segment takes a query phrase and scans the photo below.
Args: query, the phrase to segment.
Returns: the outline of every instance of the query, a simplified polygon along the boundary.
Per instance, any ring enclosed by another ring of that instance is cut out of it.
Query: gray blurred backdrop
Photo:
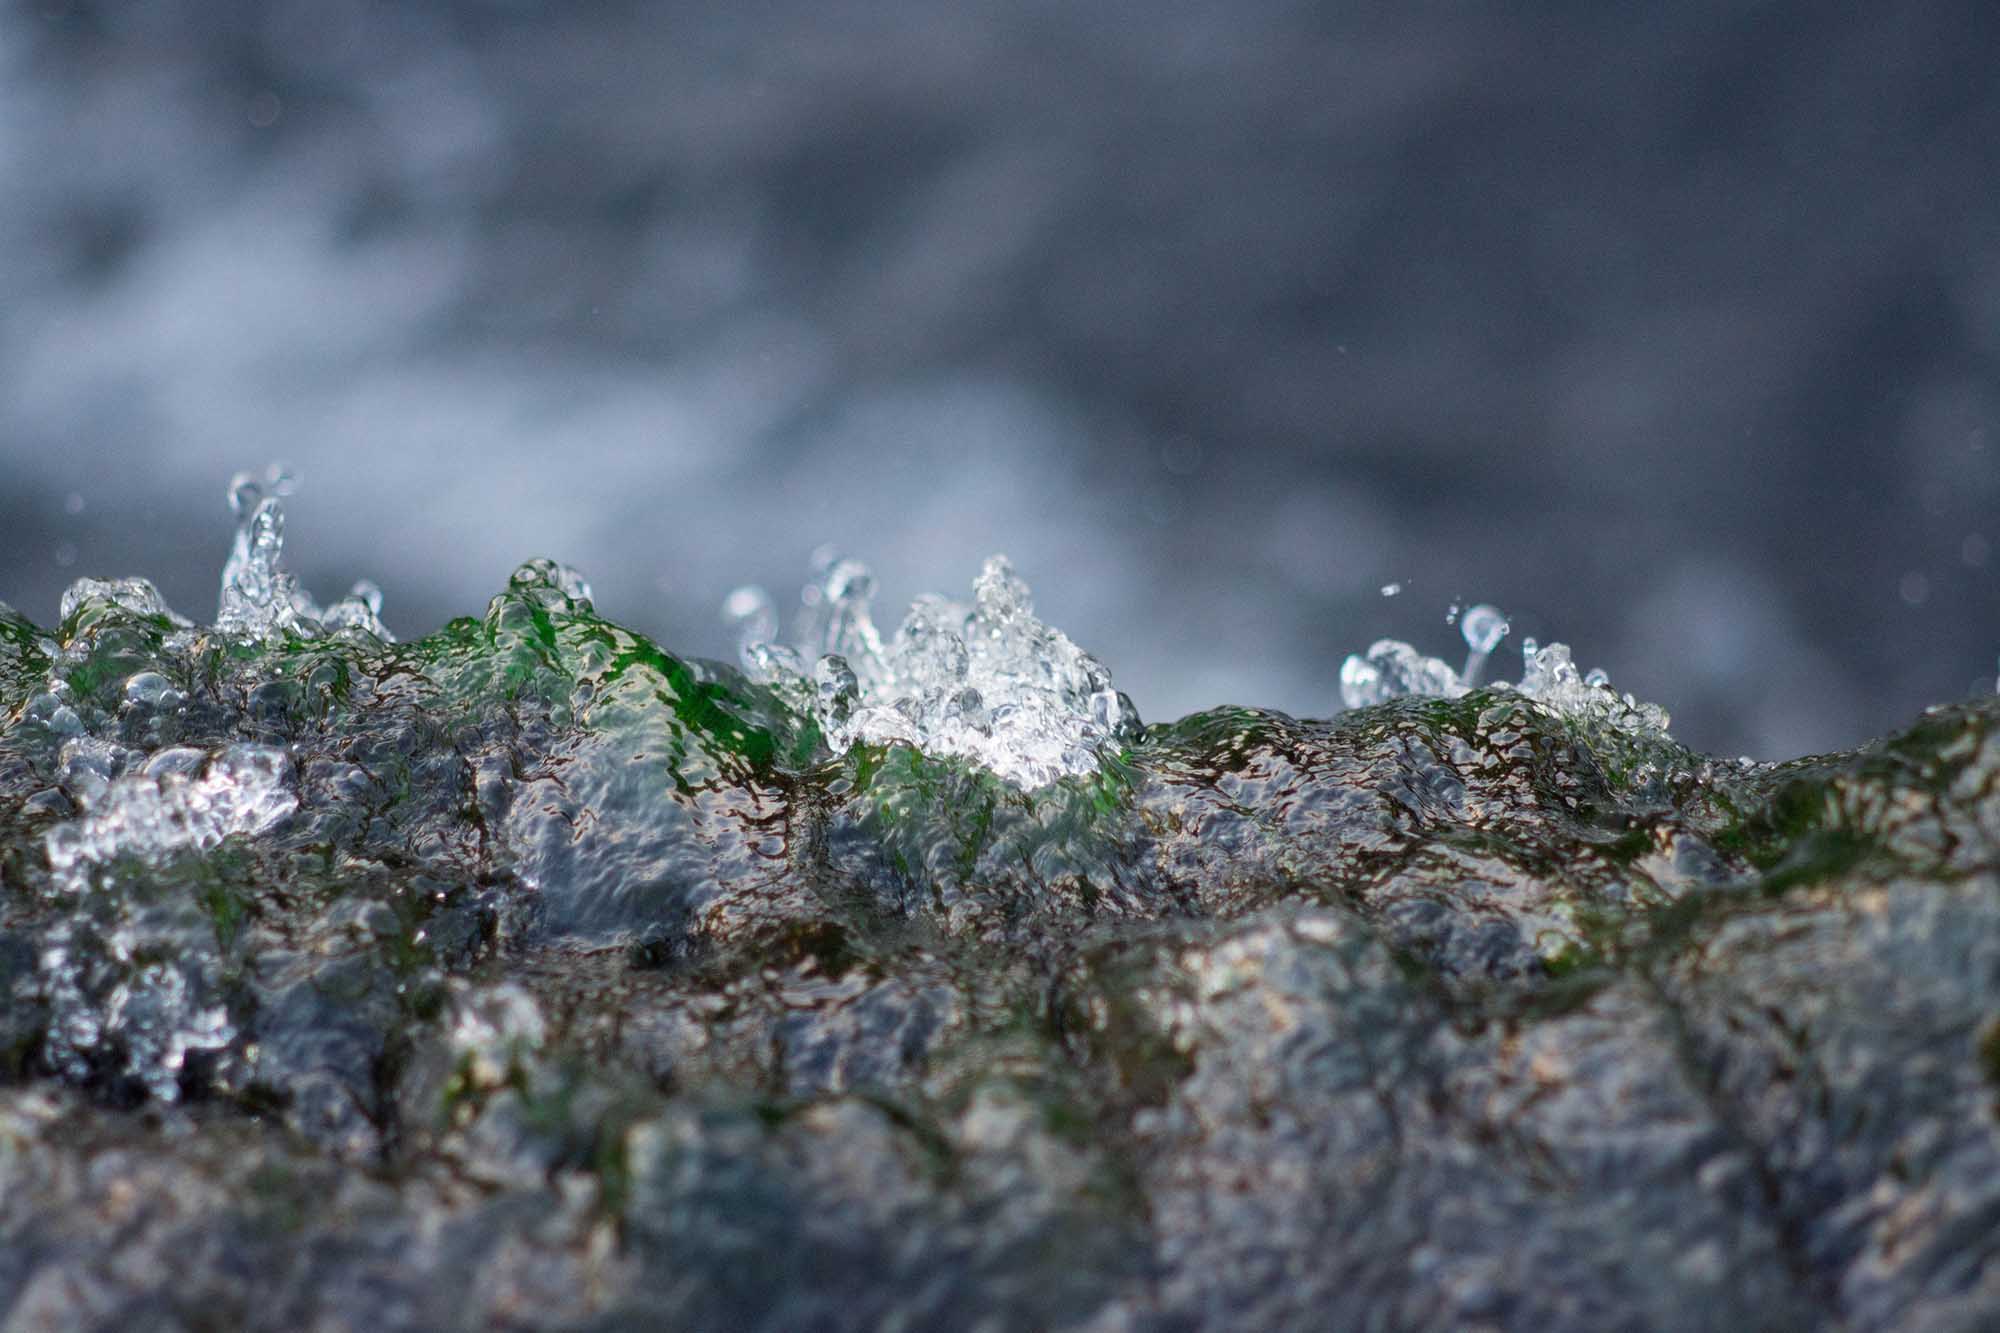
[[[1491,600],[1675,714],[1677,733],[1702,747],[1772,757],[1849,744],[1993,682],[2000,448],[2000,5],[1743,3],[1513,5],[732,0],[709,4],[156,0],[152,3],[5,3],[0,9],[0,597],[46,623],[75,575],[144,573],[187,611],[208,616],[230,529],[223,488],[232,470],[283,457],[298,469],[289,558],[323,599],[370,575],[405,637],[480,607],[520,559],[548,553],[585,571],[605,612],[685,653],[728,654],[716,604],[738,582],[795,589],[812,547],[831,540],[875,565],[894,613],[918,590],[963,591],[986,552],[1011,553],[1048,617],[1104,658],[1152,721],[1223,701],[1331,713],[1341,657],[1386,634],[1446,652],[1452,599]]]

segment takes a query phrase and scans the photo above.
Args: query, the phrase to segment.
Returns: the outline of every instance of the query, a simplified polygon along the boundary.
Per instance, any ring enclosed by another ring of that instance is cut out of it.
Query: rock
[[[1318,722],[1234,707],[1123,735],[1090,769],[1026,790],[974,761],[888,742],[830,753],[810,712],[728,667],[680,659],[597,616],[579,579],[546,562],[524,567],[486,613],[409,644],[305,619],[234,631],[195,629],[123,582],[83,590],[56,632],[0,616],[0,1307],[12,1328],[1041,1327],[1971,1328],[2000,1316],[2000,705],[1934,709],[1906,732],[1851,754],[1748,768],[1690,754],[1659,730],[1499,688],[1394,700]]]

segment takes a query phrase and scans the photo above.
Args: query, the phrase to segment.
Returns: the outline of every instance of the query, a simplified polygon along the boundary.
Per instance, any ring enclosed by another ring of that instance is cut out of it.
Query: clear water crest
[[[864,564],[824,550],[814,558],[815,576],[803,591],[793,647],[779,644],[776,607],[763,589],[742,588],[729,596],[723,611],[737,627],[743,669],[812,712],[836,753],[856,743],[906,743],[929,754],[964,757],[1027,789],[1098,770],[1102,750],[1131,743],[1142,727],[1131,699],[1115,689],[1109,670],[1063,634],[1034,616],[1030,589],[1003,555],[989,557],[975,581],[970,603],[927,594],[916,599],[898,630],[886,642],[872,618],[873,575]]]
[[[1483,603],[1462,611],[1455,603],[1447,614],[1447,622],[1457,622],[1469,653],[1461,670],[1438,658],[1425,655],[1408,643],[1386,638],[1344,661],[1339,677],[1343,705],[1353,710],[1404,697],[1459,698],[1480,684],[1493,651],[1511,630],[1506,615],[1497,608]],[[1532,638],[1522,639],[1523,671],[1518,683],[1495,682],[1495,687],[1511,690],[1562,713],[1607,721],[1632,731],[1666,733],[1670,719],[1665,709],[1613,689],[1607,674],[1600,669],[1579,673],[1567,644],[1540,645]]]

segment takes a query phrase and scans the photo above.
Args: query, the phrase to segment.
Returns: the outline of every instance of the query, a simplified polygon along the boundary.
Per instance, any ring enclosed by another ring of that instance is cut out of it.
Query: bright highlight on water
[[[777,644],[777,616],[770,597],[759,588],[740,588],[725,602],[725,614],[739,627],[741,663],[752,678],[774,686],[812,711],[836,752],[858,743],[907,743],[928,754],[966,757],[1022,787],[1037,788],[1065,775],[1082,776],[1099,768],[1101,750],[1133,742],[1143,731],[1137,712],[1103,665],[1033,613],[1030,590],[1003,555],[988,558],[976,580],[970,604],[932,595],[918,597],[893,637],[885,643],[872,620],[873,576],[864,564],[824,551],[817,561],[817,577],[803,589],[793,648]]]

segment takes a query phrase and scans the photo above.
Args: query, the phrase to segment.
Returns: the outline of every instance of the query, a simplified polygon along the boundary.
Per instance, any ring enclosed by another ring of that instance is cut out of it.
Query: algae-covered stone
[[[52,631],[0,610],[0,1299],[10,1325],[169,1328],[817,1327],[1973,1328],[2000,1318],[2000,704],[1953,706],[1854,754],[1751,767],[1690,754],[1643,716],[1503,687],[1391,700],[1320,722],[1231,707],[1148,729],[1105,725],[1093,765],[1026,789],[960,751],[932,754],[869,734],[835,754],[796,691],[672,654],[599,616],[573,574],[534,562],[480,616],[398,645],[361,609],[193,627],[133,581],[91,583]]]

